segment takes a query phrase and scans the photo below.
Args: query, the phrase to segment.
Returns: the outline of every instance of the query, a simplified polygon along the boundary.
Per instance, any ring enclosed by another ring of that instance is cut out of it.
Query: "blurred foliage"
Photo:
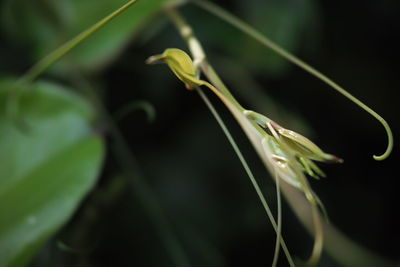
[[[1,15],[3,31],[10,37],[15,39],[26,46],[30,46],[33,60],[39,60],[52,50],[59,46],[124,4],[125,0],[102,1],[82,0],[37,0],[33,1],[27,0],[5,0],[2,4]],[[165,0],[148,0],[142,2],[122,15],[117,20],[103,28],[101,32],[89,38],[72,52],[68,59],[76,66],[91,70],[103,65],[117,54],[140,27],[156,12],[160,9]]]
[[[162,210],[161,216],[181,247],[191,266],[256,266],[268,264],[272,256],[275,237],[251,186],[227,141],[199,98],[183,88],[164,66],[145,66],[144,59],[169,47],[187,48],[161,11],[164,0],[143,0],[79,46],[46,74],[46,78],[57,82],[39,82],[25,92],[21,104],[21,116],[32,130],[24,133],[6,116],[4,106],[11,80],[1,82],[0,145],[0,265],[16,259],[15,266],[23,265],[39,247],[43,247],[30,266],[175,266],[173,259],[181,256],[173,255],[164,247],[168,240],[158,234],[157,225],[149,214],[152,204],[146,206],[133,182],[140,177],[152,189],[149,194]],[[266,114],[283,125],[309,136],[325,150],[344,158],[343,166],[323,166],[329,178],[312,184],[326,206],[332,221],[353,239],[387,257],[398,260],[397,247],[391,244],[400,238],[396,213],[395,168],[399,158],[398,150],[386,162],[374,163],[371,156],[384,148],[384,131],[368,115],[301,70],[297,69],[228,25],[192,5],[181,7],[204,46],[211,62],[241,102]],[[382,114],[398,134],[398,111],[396,107],[397,65],[391,53],[399,47],[393,35],[400,30],[394,0],[362,2],[297,0],[219,1],[223,6],[246,20],[283,46],[331,76]],[[20,75],[39,59],[125,2],[121,0],[2,0],[0,4],[0,75]],[[226,110],[213,99],[254,170],[271,205],[275,206],[274,185],[243,134]],[[284,207],[284,234],[290,250],[300,258],[305,258],[311,248],[312,241],[288,207]],[[140,110],[133,110],[115,125],[113,115],[136,100],[151,102],[156,110],[156,120],[150,125]],[[137,163],[121,164],[121,149],[110,149],[103,166],[102,174],[96,182],[102,152],[99,134],[105,134],[110,148],[121,147],[137,156]],[[336,260],[325,254],[319,266],[339,266]],[[77,206],[96,181],[95,186],[75,213]],[[9,182],[19,178],[18,183],[11,187]]]
[[[1,175],[0,184],[0,266],[24,266],[57,229],[70,217],[83,197],[93,186],[97,177],[103,156],[102,138],[92,135],[89,122],[93,117],[93,112],[83,100],[54,84],[41,82],[36,84],[34,88],[28,88],[19,101],[18,115],[27,124],[22,128],[18,128],[18,123],[5,114],[0,114],[0,171]],[[3,111],[8,100],[10,102],[10,90],[15,89],[14,85],[15,81],[3,79],[0,83],[0,105]]]

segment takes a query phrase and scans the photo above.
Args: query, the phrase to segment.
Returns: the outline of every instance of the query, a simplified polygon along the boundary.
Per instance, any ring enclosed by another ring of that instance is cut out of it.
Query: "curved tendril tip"
[[[287,59],[289,61],[303,69],[327,84],[366,111],[378,120],[385,128],[388,138],[388,144],[385,152],[379,156],[374,155],[373,158],[380,161],[386,159],[391,153],[393,146],[393,137],[392,132],[388,124],[382,117],[358,99],[352,95],[328,77],[296,56],[287,51],[245,22],[211,2],[206,0],[192,0],[192,2],[211,13],[245,33],[267,47],[271,49],[276,53]]]
[[[373,116],[378,119],[378,120],[384,127],[386,131],[388,139],[388,144],[385,152],[381,155],[380,156],[374,155],[373,156],[374,159],[380,161],[386,159],[390,154],[393,148],[393,135],[390,127],[386,121],[383,118],[376,114],[378,116]]]

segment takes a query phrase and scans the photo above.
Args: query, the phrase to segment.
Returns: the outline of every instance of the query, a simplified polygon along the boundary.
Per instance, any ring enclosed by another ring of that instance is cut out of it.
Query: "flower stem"
[[[278,263],[279,255],[280,243],[282,235],[282,209],[281,202],[280,183],[280,179],[278,176],[277,172],[275,171],[276,194],[277,196],[277,229],[276,231],[277,235],[275,247],[275,251],[273,261],[271,267],[276,267]]]
[[[286,244],[281,235],[281,204],[279,186],[279,179],[276,179],[277,192],[278,214],[278,221],[277,223],[268,204],[253,174],[244,157],[231,134],[230,133],[225,124],[212,104],[204,93],[198,86],[196,90],[211,112],[230,143],[232,147],[237,155],[251,182],[260,200],[275,231],[277,235],[277,238],[274,256],[273,265],[271,266],[276,266],[279,253],[279,248],[281,244],[290,266],[295,266],[287,247]]]
[[[250,36],[286,59],[319,79],[330,86],[354,103],[363,109],[375,118],[382,124],[386,131],[388,140],[386,151],[381,155],[377,156],[373,156],[375,160],[384,160],[389,156],[393,148],[393,135],[389,125],[382,117],[373,110],[328,77],[311,66],[302,60],[281,47],[277,44],[245,22],[221,8],[217,5],[207,0],[190,0],[195,4],[213,14],[228,23]]]
[[[186,41],[194,60],[194,64],[201,68],[204,73],[207,77],[212,76],[210,80],[216,87],[234,106],[240,110],[244,110],[243,108],[233,96],[215,72],[211,65],[207,61],[204,51],[199,41],[195,36],[191,27],[177,11],[174,7],[170,6],[165,9],[165,10],[170,19],[171,19],[179,31],[181,35]]]
[[[6,114],[20,125],[24,125],[23,121],[18,117],[19,108],[18,104],[18,100],[24,90],[28,88],[30,84],[34,81],[44,72],[50,67],[74,48],[87,38],[125,11],[139,0],[131,0],[124,5],[101,20],[94,25],[79,34],[75,37],[56,49],[38,62],[25,73],[14,85],[11,92],[8,96],[6,103]]]
[[[110,146],[110,151],[116,158],[122,172],[128,178],[131,189],[137,198],[138,203],[144,208],[144,211],[150,220],[150,224],[154,227],[154,230],[161,240],[165,249],[171,260],[174,266],[181,267],[190,267],[191,263],[181,242],[173,230],[173,226],[170,220],[167,216],[160,201],[152,188],[147,182],[141,169],[138,161],[133,152],[129,149],[129,145],[117,125],[115,120],[111,115],[89,81],[80,74],[79,70],[72,70],[71,75],[77,87],[84,91],[98,112],[101,118],[107,125],[113,142]]]
[[[46,70],[50,67],[62,57],[65,55],[87,38],[93,34],[105,25],[125,11],[139,0],[132,0],[127,3],[106,17],[101,20],[91,27],[82,32],[75,37],[58,48],[45,57],[31,68],[21,79],[20,82],[28,84],[33,81]]]
[[[207,60],[203,49],[199,41],[195,36],[191,27],[178,12],[174,7],[169,7],[165,9],[167,14],[178,29],[180,33],[187,43],[194,59],[194,63],[199,65],[203,72],[212,83],[228,101],[223,101],[239,121],[241,116],[243,117],[244,108],[240,105],[227,88]],[[222,120],[202,91],[197,88],[197,91],[205,102],[221,127],[235,151],[251,181],[276,233],[279,234],[277,224],[257,182],[254,177],[247,163]],[[295,266],[284,240],[280,236],[279,240],[290,266]],[[256,124],[246,119],[246,123],[250,123],[262,136],[262,129]]]

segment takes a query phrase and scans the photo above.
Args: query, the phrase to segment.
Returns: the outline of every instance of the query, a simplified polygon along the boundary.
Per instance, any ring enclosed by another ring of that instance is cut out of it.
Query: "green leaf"
[[[162,8],[166,0],[147,0],[141,1],[134,5],[119,17],[110,23],[75,49],[72,53],[74,60],[82,66],[89,69],[94,66],[102,65],[114,57],[126,44],[147,20]],[[76,7],[77,21],[72,29],[73,35],[77,34],[84,29],[92,25],[95,21],[99,20],[127,2],[126,0],[115,0],[111,1],[107,0],[97,1],[88,0],[84,1],[80,0],[74,0]],[[95,4],[102,8],[97,7],[97,14],[88,19],[87,13],[92,11]],[[98,1],[103,4],[98,5]]]
[[[32,0],[8,0],[2,5],[1,20],[3,29],[16,39],[22,40],[26,43],[33,46],[34,59],[38,60],[53,50],[128,2],[127,0]],[[140,1],[74,49],[70,56],[70,61],[86,69],[94,69],[105,64],[121,51],[136,31],[162,7],[166,0],[146,0]]]
[[[317,7],[316,1],[308,0],[274,0],[264,1],[251,0],[244,2],[238,2],[244,15],[244,20],[248,22],[257,29],[266,34],[269,38],[289,51],[296,52],[303,44],[306,37],[309,37],[306,41],[307,47],[312,46],[313,42],[316,38],[317,31],[314,27],[318,24]],[[252,64],[254,70],[261,69],[272,74],[278,74],[286,70],[290,63],[279,55],[271,51],[266,52],[265,48],[244,35],[241,36],[242,46],[236,45],[246,51],[251,51],[244,60],[246,60]]]
[[[89,105],[79,97],[56,85],[49,83],[39,82],[26,90],[21,99],[19,109],[19,115],[27,124],[27,129],[20,129],[4,113],[0,114],[0,260],[0,266],[22,266],[26,265],[43,243],[51,237],[71,216],[85,195],[94,185],[100,169],[104,153],[102,138],[93,134],[90,124],[94,114]],[[0,107],[3,112],[7,94],[13,83],[9,81],[0,81]]]
[[[318,37],[318,2],[311,0],[269,0],[265,1],[253,0],[242,1],[238,0],[227,9],[232,9],[232,13],[265,35],[270,39],[287,50],[293,52],[297,52],[301,48],[306,51],[312,49]],[[202,27],[199,27],[199,36],[206,36],[207,40],[207,44],[214,44],[224,48],[219,54],[227,53],[228,57],[234,58],[238,62],[247,69],[249,69],[253,75],[265,75],[265,74],[278,76],[283,74],[292,64],[281,56],[266,48],[254,39],[217,18],[208,14],[206,17],[196,10],[190,16],[190,21],[202,20]]]

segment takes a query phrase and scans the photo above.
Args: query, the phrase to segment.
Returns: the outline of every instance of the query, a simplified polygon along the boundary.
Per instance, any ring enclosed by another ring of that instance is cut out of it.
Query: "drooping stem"
[[[331,224],[321,221],[325,238],[326,249],[337,261],[345,266],[394,266],[394,264],[382,258],[370,251],[358,245],[348,238]],[[309,201],[305,198],[303,193],[290,185],[282,182],[280,187],[282,191],[293,210],[307,229],[312,233],[315,233],[312,220],[311,207]],[[241,116],[231,108],[236,106],[234,101],[231,107],[228,107],[241,125],[246,134],[249,138],[258,154],[265,164],[265,165],[272,173],[273,169],[269,165],[258,139],[256,136],[258,130],[263,131],[256,124],[252,124],[249,120],[241,120]],[[200,67],[211,83],[219,90],[228,90],[210,64],[200,64]],[[185,24],[182,25],[176,24],[180,31]],[[179,14],[168,13],[170,16],[179,15]],[[255,133],[249,128],[256,129]],[[318,212],[316,215],[321,216]],[[188,40],[184,37],[187,42]]]
[[[389,156],[393,148],[393,134],[387,122],[378,114],[373,110],[325,75],[299,58],[287,51],[245,22],[221,8],[217,5],[207,0],[191,0],[192,2],[242,31],[283,57],[319,79],[330,86],[363,109],[379,121],[384,127],[386,131],[388,139],[388,144],[385,152],[379,156],[373,155],[375,160],[384,160]]]
[[[226,85],[223,82],[212,66],[208,61],[203,49],[199,41],[195,36],[191,27],[185,20],[177,11],[173,6],[168,6],[165,10],[170,19],[172,20],[183,38],[184,38],[190,50],[194,60],[194,64],[200,68],[202,72],[211,82],[213,87],[220,92],[215,94],[223,101],[229,110],[233,113],[237,120],[241,120],[241,117],[243,117],[243,113],[245,110],[241,105],[230,92]],[[251,129],[255,129],[254,133],[260,137],[264,136],[264,132],[257,123],[247,119],[244,123],[252,125]]]
[[[144,100],[138,100],[130,103],[122,107],[118,110],[115,112],[114,116],[116,121],[118,122],[122,120],[132,112],[136,110],[140,110],[144,111],[147,117],[147,121],[150,123],[154,121],[156,118],[156,111],[153,105],[148,102]]]
[[[41,74],[61,58],[83,41],[101,28],[115,18],[125,11],[139,0],[132,0],[127,3],[112,13],[81,33],[52,52],[36,64],[21,78],[20,82],[25,83],[29,83],[33,81]]]
[[[340,231],[331,223],[324,222],[321,217],[320,219],[325,237],[324,248],[341,266],[349,267],[358,266],[376,266],[385,267],[396,266],[399,264],[381,257],[374,252],[366,248],[359,245],[353,241],[344,233]],[[313,222],[314,218],[312,212],[312,207],[301,192],[286,183],[281,183],[281,190],[289,204],[297,216],[310,233],[315,233],[315,228]],[[315,216],[321,216],[317,212]]]
[[[31,83],[50,67],[74,48],[83,41],[108,23],[115,18],[125,11],[139,0],[132,0],[127,3],[118,9],[78,35],[55,50],[49,54],[37,63],[26,72],[14,85],[11,92],[8,96],[6,103],[6,114],[11,118],[16,121],[18,125],[24,125],[22,118],[18,118],[18,114],[19,110],[18,100],[24,90],[28,88]],[[23,130],[26,127],[22,127]]]
[[[216,74],[215,73],[210,65],[207,61],[207,59],[203,49],[199,41],[194,35],[192,28],[188,24],[179,14],[174,7],[170,6],[165,9],[165,10],[169,17],[174,23],[181,35],[186,41],[194,60],[194,64],[202,69],[205,75],[212,73]],[[239,109],[243,109],[242,107],[218,77],[219,82],[215,85],[220,91],[235,107]]]
[[[280,240],[282,236],[282,211],[281,200],[280,183],[280,179],[278,176],[277,172],[275,171],[276,194],[277,196],[277,225],[276,236],[277,234],[276,240],[274,258],[273,257],[272,267],[276,267],[278,263],[279,256]]]
[[[310,257],[307,263],[311,266],[316,266],[319,261],[320,258],[322,253],[324,240],[323,235],[324,235],[323,230],[323,226],[321,220],[321,218],[316,205],[311,205],[312,214],[313,222],[313,226],[315,239],[313,249]]]
[[[278,221],[277,223],[268,204],[259,186],[257,181],[254,176],[244,157],[225,124],[215,109],[212,104],[202,90],[198,87],[196,90],[211,112],[233,148],[248,176],[259,198],[276,233],[277,237],[273,262],[276,264],[271,266],[275,266],[277,263],[279,252],[280,244],[286,256],[290,266],[295,266],[292,258],[284,240],[281,235],[281,204],[279,186],[279,179],[276,179],[277,191]]]
[[[170,221],[167,217],[160,202],[151,186],[147,183],[143,173],[135,156],[129,147],[123,135],[116,124],[115,120],[107,110],[103,103],[91,85],[79,72],[75,70],[71,73],[77,86],[83,90],[97,110],[103,120],[107,125],[112,139],[111,150],[120,165],[121,171],[128,177],[131,188],[137,198],[138,202],[143,208],[151,223],[162,242],[174,266],[183,267],[190,267],[191,263],[180,241],[174,232]]]
[[[178,29],[182,36],[186,41],[188,45],[195,62],[211,82],[216,86],[217,92],[210,88],[227,106],[237,117],[237,118],[244,115],[240,113],[245,110],[244,109],[233,96],[214,70],[207,60],[203,49],[200,43],[194,34],[190,26],[176,10],[172,7],[169,7],[165,10]],[[212,107],[202,91],[197,89],[200,95],[206,103],[217,120],[233,147],[246,171],[267,214],[276,233],[278,229],[276,222],[266,201],[261,191],[244,158],[232,137],[213,107]],[[280,243],[284,251],[290,266],[294,266],[294,263],[283,239],[280,237]],[[262,130],[254,123],[254,127],[258,129],[262,132]],[[246,119],[246,123],[252,123]],[[241,115],[237,116],[238,111]]]

